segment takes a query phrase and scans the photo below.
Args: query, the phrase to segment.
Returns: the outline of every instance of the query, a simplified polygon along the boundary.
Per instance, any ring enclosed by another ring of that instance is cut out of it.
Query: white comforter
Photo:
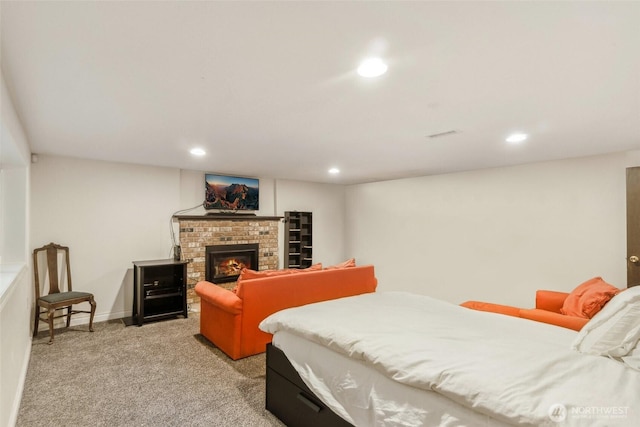
[[[359,360],[398,382],[421,389],[434,391],[466,407],[507,423],[529,425],[603,425],[640,426],[640,373],[608,358],[580,354],[569,349],[576,333],[570,330],[522,319],[471,310],[424,296],[399,292],[379,292],[288,309],[271,315],[261,323],[260,328],[269,333],[286,331],[330,348],[334,351]],[[549,415],[550,411],[559,417],[558,404],[566,408],[564,421],[557,423]]]

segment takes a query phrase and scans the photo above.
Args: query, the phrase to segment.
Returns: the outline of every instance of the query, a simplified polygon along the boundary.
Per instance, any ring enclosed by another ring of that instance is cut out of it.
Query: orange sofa
[[[566,299],[570,295],[569,293],[546,290],[538,290],[536,293],[536,306],[532,309],[526,309],[503,305],[477,301],[467,301],[459,305],[469,308],[477,310],[493,312],[537,321],[567,328],[578,331],[591,319],[587,318],[561,314],[561,310]]]
[[[261,321],[271,314],[286,308],[376,291],[377,283],[373,266],[361,266],[357,267],[327,269],[243,280],[239,281],[236,293],[205,281],[196,284],[195,291],[201,298],[200,333],[234,360],[266,351],[266,344],[271,342],[272,336],[259,330],[258,326]]]

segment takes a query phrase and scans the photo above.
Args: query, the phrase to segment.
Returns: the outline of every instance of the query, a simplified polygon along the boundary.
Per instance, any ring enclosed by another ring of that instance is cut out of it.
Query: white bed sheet
[[[282,350],[299,374],[304,383],[334,412],[355,426],[414,427],[430,426],[451,427],[503,427],[509,425],[462,406],[434,392],[419,389],[391,380],[379,372],[371,369],[361,362],[347,357],[320,345],[284,331],[274,334],[273,345]]]
[[[581,354],[569,348],[577,333],[567,329],[518,318],[471,310],[421,295],[398,292],[378,292],[284,310],[270,316],[261,323],[261,329],[274,334],[284,331],[325,347],[380,373],[391,380],[414,388],[434,392],[468,409],[506,423],[522,425],[577,426],[640,426],[640,373],[612,360],[601,357]],[[561,423],[556,423],[559,412],[558,408],[563,408],[564,418]],[[310,388],[315,391],[311,380]]]

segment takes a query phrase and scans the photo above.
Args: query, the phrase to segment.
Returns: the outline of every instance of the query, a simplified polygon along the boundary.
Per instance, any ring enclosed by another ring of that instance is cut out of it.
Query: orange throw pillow
[[[351,258],[341,263],[331,266],[327,267],[326,270],[337,269],[353,267],[356,267],[355,258]]]
[[[317,270],[322,270],[322,263],[317,263],[305,269],[291,269],[273,270],[269,270],[257,271],[245,268],[241,270],[239,280],[246,280],[260,278],[269,277],[292,274]]]
[[[562,314],[590,319],[612,298],[621,291],[621,290],[607,283],[600,277],[595,277],[581,284],[572,291],[566,299],[561,310]]]
[[[242,269],[240,274],[236,285],[232,291],[237,294],[239,294],[239,289],[242,282],[248,280],[260,278],[270,277],[300,273],[312,271],[322,270],[322,263],[317,263],[305,269],[293,269],[271,270],[267,270],[257,271],[246,268]]]

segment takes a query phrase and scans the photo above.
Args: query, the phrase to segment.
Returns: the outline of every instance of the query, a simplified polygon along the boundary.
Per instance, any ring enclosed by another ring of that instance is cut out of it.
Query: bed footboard
[[[266,355],[267,368],[266,377],[266,408],[289,427],[353,427],[349,423],[337,415],[321,402],[304,383],[282,351],[268,343]]]

